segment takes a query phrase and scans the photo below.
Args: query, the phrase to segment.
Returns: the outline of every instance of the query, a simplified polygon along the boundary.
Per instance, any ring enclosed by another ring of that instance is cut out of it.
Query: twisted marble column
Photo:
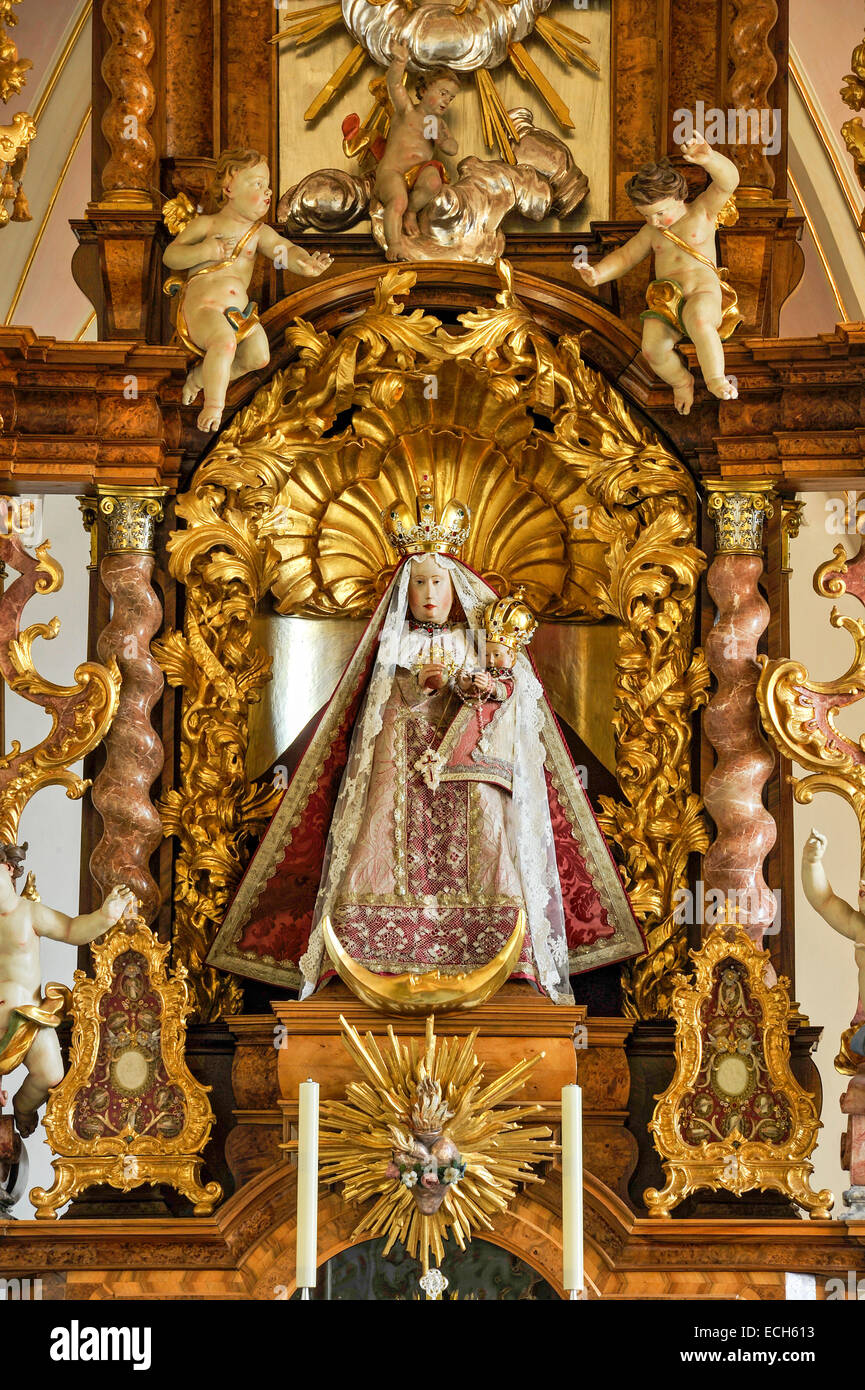
[[[154,112],[156,95],[149,69],[154,50],[154,34],[146,16],[151,0],[102,0],[102,19],[111,41],[100,67],[111,98],[102,118],[101,127],[111,152],[102,174],[102,183],[107,201],[124,205],[142,203],[149,207],[153,200],[151,186],[155,183],[156,149],[147,125]]]
[[[776,839],[776,824],[762,802],[762,791],[774,765],[774,757],[762,733],[755,693],[760,671],[756,658],[758,641],[768,624],[770,611],[757,586],[763,569],[762,548],[763,517],[772,513],[771,486],[764,483],[710,481],[708,509],[716,527],[715,555],[706,580],[717,611],[716,623],[704,644],[706,661],[718,685],[704,713],[703,728],[716,753],[716,765],[705,783],[704,802],[716,826],[716,836],[703,861],[704,892],[712,904],[711,892],[724,894],[723,920],[740,923],[758,947],[775,916],[776,901],[763,876],[763,864]],[[708,914],[704,932],[708,935],[719,923],[719,916]]]
[[[777,64],[769,43],[769,37],[778,20],[778,0],[728,0],[728,54],[731,70],[727,85],[727,97],[730,107],[738,112],[769,111],[769,95],[777,73]],[[726,152],[740,171],[740,196],[771,198],[776,177],[759,141],[748,140],[728,146]]]
[[[164,686],[163,674],[150,652],[150,643],[162,623],[162,606],[150,582],[155,564],[153,551],[155,523],[162,519],[163,488],[107,488],[99,487],[99,510],[107,520],[108,545],[100,566],[100,577],[113,601],[112,617],[98,638],[97,651],[103,663],[115,656],[122,678],[119,707],[106,742],[106,763],[93,784],[92,800],[103,821],[103,834],[90,859],[91,874],[104,892],[119,881],[128,885],[140,900],[145,921],[153,922],[160,904],[159,888],[149,871],[149,860],[162,838],[162,824],[150,797],[150,788],[164,765],[163,746],[150,721],[150,713]]]

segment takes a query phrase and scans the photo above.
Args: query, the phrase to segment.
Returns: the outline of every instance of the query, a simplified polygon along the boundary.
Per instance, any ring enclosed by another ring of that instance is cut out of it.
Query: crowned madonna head
[[[424,474],[416,502],[416,518],[412,517],[411,509],[405,501],[399,499],[382,510],[381,517],[385,536],[392,547],[403,557],[437,554],[457,555],[468,538],[471,524],[471,513],[468,505],[455,498],[448,500],[438,518],[431,482],[428,476]]]

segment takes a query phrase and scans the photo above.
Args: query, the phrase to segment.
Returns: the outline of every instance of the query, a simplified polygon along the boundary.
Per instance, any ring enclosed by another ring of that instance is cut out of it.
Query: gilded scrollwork
[[[816,793],[826,790],[840,796],[850,804],[858,820],[860,835],[860,879],[865,878],[865,751],[862,740],[843,734],[836,724],[837,712],[865,698],[865,620],[844,615],[833,605],[829,620],[832,627],[846,631],[854,644],[851,659],[846,671],[828,681],[813,680],[805,666],[789,658],[760,659],[763,667],[756,693],[766,734],[781,754],[807,771],[805,776],[791,778],[795,800],[809,805]],[[861,539],[858,552],[848,560],[843,545],[835,546],[832,558],[818,567],[814,577],[814,590],[823,597],[836,598],[849,593],[865,604],[865,552]],[[854,1074],[859,1068],[859,1060],[848,1045],[855,1028],[844,1030],[834,1066],[842,1074]]]
[[[80,798],[91,784],[70,770],[73,764],[97,746],[110,729],[119,701],[120,672],[113,658],[106,666],[96,662],[81,663],[74,672],[75,685],[62,687],[39,674],[34,663],[33,644],[36,638],[53,639],[61,629],[58,618],[20,628],[21,613],[33,595],[56,592],[63,584],[63,568],[49,555],[50,543],[46,541],[37,546],[35,556],[28,553],[17,536],[13,533],[0,537],[0,560],[19,575],[0,598],[0,673],[12,691],[44,709],[51,720],[51,730],[37,746],[23,752],[18,741],[13,740],[9,751],[0,758],[0,839],[15,842],[22,811],[33,796],[46,785],[61,785],[70,799]]]
[[[829,681],[815,681],[801,663],[789,658],[759,658],[763,667],[756,693],[766,733],[780,753],[806,770],[807,776],[792,778],[795,800],[808,805],[817,791],[831,791],[847,800],[856,813],[860,829],[860,877],[865,875],[865,752],[860,741],[843,734],[836,725],[837,712],[865,698],[865,620],[844,615],[833,605],[829,620],[832,626],[848,632],[854,645],[850,663],[845,671]],[[815,592],[832,599],[848,593],[865,602],[865,553],[860,540],[860,550],[848,561],[843,545],[836,546],[832,559],[819,566],[814,579]]]
[[[199,1013],[210,1018],[239,1008],[238,984],[202,967],[216,928],[277,795],[251,782],[246,770],[249,707],[269,678],[269,661],[250,638],[251,618],[267,593],[283,615],[358,617],[369,613],[393,571],[378,522],[381,509],[430,478],[438,501],[458,495],[471,507],[475,524],[462,558],[497,588],[523,585],[529,605],[546,620],[616,621],[620,631],[615,718],[622,803],[603,803],[603,829],[621,853],[626,881],[649,936],[649,953],[628,972],[628,1009],[637,1016],[655,1016],[666,1008],[665,977],[684,962],[685,932],[673,917],[676,888],[684,887],[687,856],[707,843],[701,803],[690,787],[690,721],[709,684],[702,653],[693,649],[696,586],[705,561],[695,543],[696,493],[689,473],[631,413],[619,393],[582,360],[578,336],[551,342],[516,295],[509,266],[501,264],[497,305],[462,315],[462,332],[446,332],[437,318],[402,304],[415,281],[412,270],[385,271],[369,309],[335,336],[301,320],[287,335],[296,359],[262,388],[222,435],[177,506],[186,527],[169,540],[172,573],[186,588],[185,627],[153,645],[170,682],[183,687],[180,784],[161,803],[166,832],[179,837],[175,944],[196,982]]]
[[[693,957],[696,969],[693,982],[680,975],[673,980],[671,1011],[676,1021],[676,1074],[656,1106],[650,1128],[666,1173],[664,1189],[647,1188],[644,1197],[650,1217],[665,1218],[690,1193],[699,1189],[726,1190],[738,1195],[756,1188],[784,1192],[815,1218],[828,1218],[834,1196],[827,1188],[813,1193],[809,1184],[814,1165],[809,1162],[821,1125],[813,1097],[799,1086],[790,1069],[789,996],[785,979],[768,988],[764,978],[768,953],[758,949],[742,928],[717,928]]]
[[[44,1119],[46,1135],[53,1154],[54,1182],[49,1189],[38,1187],[30,1192],[38,1219],[51,1219],[71,1197],[95,1184],[107,1183],[124,1191],[147,1182],[169,1182],[194,1203],[195,1215],[209,1214],[223,1193],[218,1182],[201,1183],[202,1153],[215,1119],[204,1087],[192,1076],[185,1063],[186,1018],[191,1008],[185,968],[179,964],[169,978],[165,962],[171,945],[159,942],[140,915],[133,921],[120,920],[92,950],[96,978],[76,970],[72,995],[73,1034],[69,1070],[49,1098]]]

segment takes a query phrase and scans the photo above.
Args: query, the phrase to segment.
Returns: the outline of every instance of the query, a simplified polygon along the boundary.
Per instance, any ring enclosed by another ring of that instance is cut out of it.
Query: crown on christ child
[[[487,641],[500,643],[513,655],[529,644],[538,626],[536,618],[523,599],[524,588],[520,585],[513,594],[494,600],[484,608],[484,630]]]
[[[456,554],[468,539],[471,523],[471,511],[465,503],[455,498],[449,498],[438,518],[430,477],[424,473],[416,502],[416,521],[412,516],[411,508],[404,500],[398,500],[382,510],[381,517],[384,532],[391,546],[403,556],[440,553]]]

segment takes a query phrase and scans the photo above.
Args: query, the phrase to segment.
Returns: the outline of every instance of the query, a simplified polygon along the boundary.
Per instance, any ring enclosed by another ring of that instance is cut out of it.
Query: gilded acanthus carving
[[[602,829],[622,852],[626,885],[649,936],[649,955],[632,966],[628,979],[629,1010],[650,1017],[665,1009],[666,977],[684,961],[685,932],[674,920],[675,890],[684,886],[688,855],[707,844],[701,802],[690,788],[690,719],[705,695],[708,676],[702,654],[693,648],[696,585],[705,561],[695,544],[696,499],[692,479],[654,435],[636,423],[618,392],[583,361],[577,336],[552,344],[515,294],[509,266],[502,264],[496,307],[462,315],[463,333],[447,333],[435,317],[402,305],[415,273],[394,268],[382,276],[372,306],[336,336],[301,321],[287,335],[298,356],[268,382],[222,434],[176,509],[187,526],[169,539],[172,573],[186,588],[185,627],[153,645],[170,682],[183,687],[180,784],[162,799],[164,829],[178,838],[175,946],[195,982],[200,1014],[212,1017],[239,1007],[238,983],[203,966],[213,935],[279,793],[252,784],[246,769],[249,707],[269,678],[269,659],[254,647],[249,626],[260,600],[270,591],[281,614],[368,615],[393,570],[378,528],[380,510],[430,477],[437,500],[459,495],[474,512],[473,532],[462,558],[499,590],[523,584],[529,606],[546,619],[597,621],[608,615],[620,624],[615,724],[621,802],[602,801]]]
[[[27,552],[15,532],[0,537],[0,561],[20,575],[0,598],[0,672],[11,690],[43,708],[51,720],[51,729],[39,745],[23,752],[17,740],[0,760],[0,839],[14,843],[24,806],[43,786],[62,785],[70,798],[79,799],[91,784],[70,770],[71,766],[104,740],[117,711],[121,675],[115,661],[81,663],[74,672],[75,685],[63,687],[42,677],[35,668],[32,648],[36,637],[51,639],[61,630],[58,618],[20,628],[21,613],[34,594],[51,594],[63,585],[63,570],[49,554],[50,543],[46,541],[36,547],[35,556]]]
[[[841,96],[846,105],[855,112],[865,111],[865,39],[854,48],[851,59],[852,72],[845,77]],[[841,132],[848,150],[853,159],[856,176],[861,186],[865,189],[865,131],[861,115],[856,115],[842,125]]]
[[[10,125],[0,125],[0,230],[11,222],[32,221],[23,187],[23,176],[26,166],[30,144],[36,133],[36,123],[27,113],[18,111],[13,117]],[[0,100],[5,104],[21,92],[27,80],[26,74],[33,67],[31,60],[20,58],[16,44],[6,32],[6,26],[17,24],[17,16],[13,8],[21,0],[0,0]],[[7,202],[12,204],[11,214],[6,206]]]

